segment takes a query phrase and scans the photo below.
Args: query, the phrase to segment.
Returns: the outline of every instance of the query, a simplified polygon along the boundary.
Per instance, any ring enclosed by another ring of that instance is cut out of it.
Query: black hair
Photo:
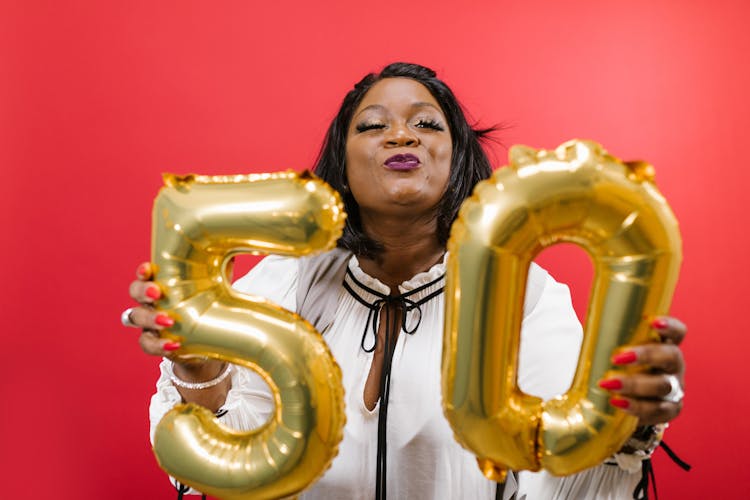
[[[396,62],[388,65],[379,73],[369,73],[347,93],[337,114],[327,132],[315,166],[315,173],[341,194],[348,215],[343,234],[337,246],[350,250],[355,254],[367,257],[375,257],[383,250],[382,244],[367,236],[362,229],[358,205],[348,188],[346,173],[346,143],[348,130],[354,112],[366,94],[374,84],[385,78],[410,78],[424,85],[437,101],[446,117],[452,138],[452,157],[448,187],[438,207],[437,216],[437,237],[440,244],[445,245],[448,239],[450,228],[462,203],[471,193],[477,182],[490,177],[492,170],[490,163],[480,143],[481,139],[498,128],[475,129],[468,122],[460,104],[449,87],[437,77],[432,69],[416,64]]]

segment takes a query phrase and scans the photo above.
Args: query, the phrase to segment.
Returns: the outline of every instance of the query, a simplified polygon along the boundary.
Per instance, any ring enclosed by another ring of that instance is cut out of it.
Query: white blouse
[[[387,496],[394,499],[494,499],[496,485],[483,476],[473,455],[456,442],[441,406],[441,367],[444,297],[442,293],[421,305],[421,320],[415,334],[400,333],[393,353],[387,427]],[[347,418],[342,442],[330,468],[319,481],[301,495],[304,500],[371,500],[375,493],[379,402],[371,412],[364,404],[363,393],[373,356],[361,347],[369,310],[341,286],[335,319],[324,337],[342,370]],[[536,289],[537,296],[525,305],[519,359],[519,386],[524,392],[547,399],[566,391],[572,381],[582,340],[582,331],[571,305],[568,287],[557,282],[539,266],[531,265],[527,289]],[[545,473],[520,472],[517,498],[540,499],[630,499],[641,475],[612,465],[602,465],[572,476],[560,479]],[[232,385],[223,408],[222,423],[236,429],[247,430],[260,425],[269,418],[273,403],[269,388],[255,372],[242,368],[232,371]],[[298,279],[298,261],[291,258],[268,256],[233,286],[239,291],[266,297],[288,310],[295,311]],[[165,413],[181,400],[164,369],[165,359],[150,408],[151,433]],[[434,284],[408,297],[415,302],[444,286],[445,262],[401,284],[398,291],[405,293],[437,280]],[[353,256],[348,264],[355,281],[348,275],[346,281],[360,296],[371,303],[377,298],[357,285],[356,281],[387,296],[390,288],[361,271],[357,258]],[[409,330],[417,320],[418,312],[411,311],[405,321]],[[372,346],[373,335],[370,327],[365,345]],[[505,492],[506,499],[513,492],[510,483]]]

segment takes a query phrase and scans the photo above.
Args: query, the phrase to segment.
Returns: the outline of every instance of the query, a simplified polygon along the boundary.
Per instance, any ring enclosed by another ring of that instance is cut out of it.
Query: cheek
[[[448,140],[441,144],[440,149],[441,155],[446,156],[449,163],[451,161],[452,155],[453,145],[452,140]]]
[[[366,166],[368,161],[368,150],[365,145],[357,141],[350,141],[347,146],[345,155],[346,163],[346,168],[347,174],[351,175],[351,173],[362,169],[362,167]]]
[[[357,199],[362,195],[362,186],[367,186],[372,184],[371,180],[367,178],[367,170],[361,167],[362,160],[355,154],[350,154],[348,153],[346,157],[346,166],[344,172],[346,183],[352,195]]]
[[[452,159],[452,144],[442,146],[436,153],[436,156],[441,167],[442,176],[446,182],[449,178],[450,174]]]

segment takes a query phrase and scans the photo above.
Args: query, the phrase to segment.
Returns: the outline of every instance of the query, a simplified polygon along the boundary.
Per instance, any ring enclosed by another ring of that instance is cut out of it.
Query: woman
[[[329,129],[315,171],[342,194],[349,217],[337,250],[313,259],[267,258],[234,286],[244,292],[259,294],[314,321],[342,368],[346,399],[347,422],[339,453],[322,479],[304,494],[304,498],[346,499],[395,498],[495,498],[496,486],[481,475],[473,456],[455,442],[440,405],[440,362],[442,343],[444,260],[449,229],[459,207],[479,180],[489,177],[492,170],[479,142],[487,131],[472,130],[450,89],[429,68],[398,62],[364,78],[349,92]],[[274,403],[259,376],[242,368],[229,371],[223,362],[213,361],[188,364],[173,358],[180,345],[159,338],[158,331],[173,325],[173,320],[151,307],[160,297],[160,289],[149,281],[150,265],[143,264],[130,288],[131,296],[142,305],[126,311],[123,321],[144,329],[139,342],[146,353],[166,357],[151,408],[152,427],[179,400],[195,402],[221,413],[224,424],[244,430],[263,423]],[[572,379],[581,340],[581,329],[572,310],[567,290],[536,265],[528,275],[536,296],[526,296],[520,358],[519,386],[526,392],[547,398],[565,391]],[[683,356],[677,347],[686,329],[676,318],[658,318],[651,324],[665,342],[634,347],[615,357],[615,363],[650,367],[647,372],[600,381],[603,388],[615,391],[610,403],[638,417],[643,427],[671,420],[681,411],[681,396],[674,397],[684,372]],[[530,498],[630,498],[641,476],[614,465],[605,464],[564,479],[543,474],[521,473],[518,495]]]

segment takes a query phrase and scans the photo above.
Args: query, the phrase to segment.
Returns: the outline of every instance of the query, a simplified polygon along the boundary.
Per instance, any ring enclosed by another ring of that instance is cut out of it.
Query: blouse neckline
[[[445,274],[446,264],[448,253],[446,252],[441,261],[437,263],[427,270],[416,274],[415,276],[399,285],[399,293],[403,294],[436,280]],[[348,265],[349,269],[357,280],[368,287],[373,289],[385,295],[389,295],[391,291],[390,287],[386,285],[376,278],[370,276],[362,270],[356,255],[352,255]]]

